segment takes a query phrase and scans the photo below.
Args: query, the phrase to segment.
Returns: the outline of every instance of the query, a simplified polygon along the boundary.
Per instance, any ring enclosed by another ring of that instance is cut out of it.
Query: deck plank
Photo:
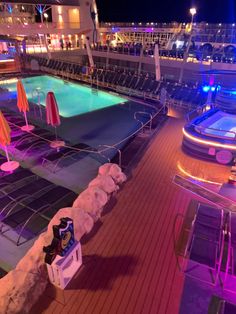
[[[83,255],[89,255],[84,259],[85,264],[73,280],[69,287],[64,292],[64,304],[52,300],[47,309],[43,313],[102,313],[146,313],[173,314],[178,313],[184,279],[182,274],[178,269],[174,253],[173,238],[173,225],[175,216],[178,212],[184,213],[191,199],[200,199],[188,191],[182,190],[172,183],[173,176],[183,169],[193,175],[219,182],[226,181],[229,172],[229,168],[193,158],[184,154],[181,149],[182,132],[183,120],[170,118],[160,132],[154,138],[132,174],[132,178],[127,182],[117,196],[117,202],[111,212],[102,217],[102,226],[90,240],[82,246]],[[42,304],[49,301],[47,296],[43,297],[38,301]]]

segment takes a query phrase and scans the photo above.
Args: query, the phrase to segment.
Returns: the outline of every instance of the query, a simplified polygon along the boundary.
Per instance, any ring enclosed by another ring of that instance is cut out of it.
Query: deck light
[[[203,92],[207,93],[208,91],[209,93],[210,87],[211,86],[204,86],[202,87],[203,91]]]
[[[193,16],[197,13],[196,8],[194,8],[194,7],[190,9],[190,14]]]
[[[207,183],[211,184],[220,185],[222,184],[214,181],[213,181],[197,176],[192,175],[191,173],[184,169],[182,165],[181,165],[178,161],[177,166],[179,170],[182,174],[191,178],[198,181]]]
[[[195,16],[197,12],[196,8],[192,7],[194,8],[190,8],[190,13],[192,16],[191,20],[191,24],[193,24],[194,16]]]
[[[236,145],[225,144],[209,140],[204,140],[194,136],[190,134],[183,128],[183,132],[184,136],[193,141],[201,144],[210,146],[217,147],[224,149],[236,150]]]

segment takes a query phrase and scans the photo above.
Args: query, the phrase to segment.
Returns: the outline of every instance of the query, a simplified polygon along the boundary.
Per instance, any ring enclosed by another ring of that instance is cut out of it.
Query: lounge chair
[[[208,314],[235,314],[236,312],[236,304],[234,304],[224,299],[222,299],[217,296],[212,296],[211,301],[208,308]]]
[[[229,215],[229,224],[228,222],[229,228],[228,233],[229,237],[228,244],[228,255],[226,268],[224,282],[224,289],[232,292],[236,292],[236,241],[236,213],[230,212]]]
[[[51,141],[55,139],[55,135],[54,135],[50,133],[45,133],[47,134],[44,134],[43,138],[41,138],[33,136],[29,138],[28,138],[22,143],[14,146],[14,148],[15,148],[20,151],[25,151],[23,152],[28,153],[33,147],[38,146],[38,148],[41,144],[45,144],[48,142],[46,141]]]
[[[192,223],[192,227],[189,236],[184,256],[185,262],[183,269],[186,275],[196,278],[202,281],[216,285],[221,267],[223,253],[224,243],[224,214],[223,210],[205,205],[199,204],[196,214]]]
[[[2,195],[0,198],[0,220],[2,220],[8,213],[8,209],[10,209],[13,205],[19,205],[18,208],[21,206],[16,202],[24,202],[24,204],[26,204],[31,201],[33,200],[31,199],[37,197],[35,196],[39,196],[42,194],[46,191],[54,187],[54,184],[42,178],[36,177],[35,177],[34,181],[29,182],[25,182],[25,184],[21,186],[16,187],[14,190],[6,195]],[[16,206],[14,210],[15,211],[17,211],[17,206]]]
[[[60,163],[64,160],[69,158],[73,158],[74,162],[79,160],[76,157],[76,155],[81,156],[81,158],[90,153],[86,151],[96,151],[95,149],[83,143],[80,143],[75,145],[70,148],[66,147],[63,147],[58,151],[55,150],[50,152],[48,155],[42,157],[42,165],[48,165],[52,166],[52,171],[55,172]]]
[[[19,168],[14,172],[10,174],[4,176],[0,178],[0,195],[2,195],[10,192],[23,185],[27,182],[34,180],[37,176],[35,174],[28,170],[23,168]]]
[[[14,147],[16,148],[25,142],[26,142],[30,141],[31,143],[35,140],[36,140],[40,139],[36,136],[33,135],[37,135],[43,137],[48,135],[51,134],[48,130],[37,128],[31,132],[25,133],[24,131],[23,135],[21,132],[19,135],[13,137],[12,142]]]
[[[20,245],[33,238],[45,229],[51,219],[58,210],[66,206],[71,205],[76,196],[75,193],[63,187],[59,186],[55,186],[54,188],[35,199],[31,202],[27,204],[23,204],[23,202],[20,203],[21,209],[16,211],[14,210],[15,206],[8,210],[7,216],[1,221],[1,234],[6,237],[10,239],[18,245]],[[25,239],[21,242],[22,237]]]

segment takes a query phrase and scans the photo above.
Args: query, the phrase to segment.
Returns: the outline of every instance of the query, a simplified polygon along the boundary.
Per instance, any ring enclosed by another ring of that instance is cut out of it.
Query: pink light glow
[[[12,172],[18,168],[19,166],[19,162],[15,161],[8,161],[4,163],[0,166],[0,167],[2,171],[7,172]]]
[[[193,136],[186,132],[186,131],[183,127],[183,132],[184,136],[185,136],[195,142],[206,145],[222,148],[234,150],[236,150],[236,145],[224,144],[212,141],[204,140],[198,138]]]
[[[211,86],[215,85],[214,84],[214,75],[210,75],[209,84]]]
[[[201,182],[217,185],[221,185],[221,183],[220,183],[206,179],[196,176],[193,175],[182,167],[182,166],[178,161],[177,166],[180,172],[188,177],[200,182]]]

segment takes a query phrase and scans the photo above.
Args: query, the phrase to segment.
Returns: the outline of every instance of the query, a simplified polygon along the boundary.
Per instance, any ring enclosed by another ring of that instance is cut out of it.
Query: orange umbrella
[[[56,139],[55,140],[51,142],[50,146],[54,148],[58,148],[65,145],[65,142],[57,139],[57,134],[56,127],[60,125],[61,124],[58,107],[56,99],[54,93],[50,91],[50,92],[47,93],[46,100],[46,112],[47,124],[54,126],[55,128]]]
[[[0,144],[3,146],[9,145],[11,141],[11,137],[10,136],[11,130],[8,123],[3,115],[1,111],[0,112]]]
[[[8,123],[5,118],[1,111],[0,112],[0,144],[4,147],[7,159],[7,162],[3,163],[0,168],[4,171],[12,171],[19,167],[19,163],[15,161],[10,161],[9,158],[7,147],[8,144],[9,146],[11,142],[11,138],[10,136],[11,130]]]
[[[24,131],[30,131],[34,129],[34,126],[28,124],[27,115],[26,116],[26,111],[29,111],[29,105],[26,94],[23,84],[21,80],[18,80],[17,85],[17,106],[20,112],[23,112],[24,114],[26,125],[21,128]]]

